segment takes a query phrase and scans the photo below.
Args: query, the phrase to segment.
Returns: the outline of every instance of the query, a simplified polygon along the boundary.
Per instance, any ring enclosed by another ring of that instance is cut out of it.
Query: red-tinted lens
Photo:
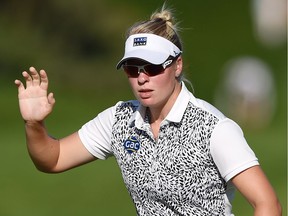
[[[139,73],[137,72],[139,71],[137,66],[129,65],[123,65],[123,68],[126,73],[129,77],[138,77]]]
[[[149,64],[140,66],[132,65],[123,65],[123,68],[127,75],[134,78],[139,76],[139,73],[137,72],[143,72],[149,76],[155,76],[163,72],[164,70],[164,69],[162,65],[158,65]]]
[[[163,72],[164,70],[163,66],[162,65],[158,65],[148,64],[150,65],[145,65],[144,68],[146,73],[150,76],[155,76]]]

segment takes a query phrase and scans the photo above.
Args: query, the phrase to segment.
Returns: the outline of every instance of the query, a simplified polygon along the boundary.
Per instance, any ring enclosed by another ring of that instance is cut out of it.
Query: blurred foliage
[[[153,11],[162,6],[164,1],[149,0],[136,2],[129,0],[118,1],[114,0],[57,0],[22,0],[0,0],[0,75],[1,123],[2,138],[1,149],[3,155],[0,160],[2,175],[1,180],[0,215],[35,215],[39,216],[50,215],[83,215],[95,213],[97,215],[134,215],[134,209],[113,158],[95,163],[58,175],[48,175],[40,173],[35,170],[27,154],[24,143],[23,125],[18,110],[16,89],[13,85],[13,80],[21,77],[21,72],[33,65],[38,69],[43,68],[49,73],[51,91],[55,92],[57,102],[54,112],[46,122],[51,134],[60,137],[75,131],[83,124],[105,108],[114,104],[119,100],[125,100],[133,98],[127,81],[122,72],[116,72],[115,66],[123,53],[126,29],[135,22],[148,18]],[[223,76],[223,65],[232,58],[245,55],[256,56],[266,62],[272,69],[277,89],[277,108],[275,116],[270,126],[259,131],[253,131],[243,128],[249,143],[254,150],[280,198],[284,209],[284,216],[287,211],[287,148],[286,143],[287,121],[287,89],[286,44],[273,48],[264,46],[255,39],[251,17],[251,2],[247,0],[235,2],[222,0],[218,1],[172,1],[166,1],[173,8],[183,30],[181,33],[184,44],[184,60],[186,76],[192,81],[196,96],[213,103],[215,90]],[[234,207],[236,215],[251,215],[251,209],[239,194]]]

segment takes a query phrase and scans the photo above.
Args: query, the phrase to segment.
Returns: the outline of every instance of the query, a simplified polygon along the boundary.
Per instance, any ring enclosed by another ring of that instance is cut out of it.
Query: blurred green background
[[[0,115],[1,141],[0,215],[6,216],[97,215],[135,215],[135,210],[121,178],[120,172],[113,158],[86,165],[64,173],[55,175],[40,173],[34,167],[27,153],[23,123],[18,110],[17,91],[13,83],[16,78],[21,78],[21,72],[32,66],[46,69],[50,79],[50,90],[54,92],[57,101],[54,111],[46,123],[50,133],[57,137],[62,137],[76,131],[86,122],[94,117],[97,113],[119,101],[133,98],[124,73],[115,71],[115,65],[122,56],[126,29],[136,21],[147,19],[154,10],[162,6],[163,1],[157,0],[136,1],[128,0],[56,0],[22,0],[0,0],[0,89],[1,111]],[[287,68],[286,41],[268,45],[260,41],[255,32],[255,23],[252,15],[253,1],[221,1],[203,0],[171,1],[167,4],[175,9],[175,14],[182,28],[181,34],[184,45],[184,60],[186,76],[193,84],[196,96],[215,104],[215,93],[223,77],[223,67],[229,60],[242,56],[254,56],[262,60],[271,68],[275,82],[277,96],[275,113],[269,125],[256,129],[241,125],[250,145],[257,155],[262,166],[275,189],[283,206],[283,215],[287,215],[287,112]],[[233,207],[235,215],[252,215],[252,209],[238,192]]]

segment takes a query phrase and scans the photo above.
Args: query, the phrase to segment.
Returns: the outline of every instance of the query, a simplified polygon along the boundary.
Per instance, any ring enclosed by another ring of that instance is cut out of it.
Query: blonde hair
[[[182,50],[182,43],[178,34],[178,28],[173,16],[172,10],[165,7],[165,4],[161,9],[160,11],[157,11],[152,14],[149,20],[138,22],[136,23],[128,29],[127,34],[126,33],[127,38],[131,35],[141,33],[149,33],[157,35],[162,37],[165,38],[173,43],[181,50]]]

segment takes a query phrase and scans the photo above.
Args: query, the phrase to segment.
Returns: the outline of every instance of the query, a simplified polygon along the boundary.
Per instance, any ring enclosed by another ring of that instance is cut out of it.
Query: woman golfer
[[[182,47],[172,15],[168,9],[163,8],[160,12],[154,13],[149,20],[135,24],[128,30],[124,56],[117,65],[117,69],[122,68],[127,76],[136,100],[120,102],[100,113],[93,119],[81,127],[79,131],[61,139],[52,138],[45,127],[44,120],[52,111],[55,101],[52,93],[47,94],[48,84],[48,77],[44,70],[37,72],[35,68],[31,67],[28,72],[24,71],[23,76],[27,85],[18,80],[14,82],[18,86],[20,111],[25,122],[25,127],[28,149],[32,159],[38,169],[44,172],[53,173],[61,172],[100,159],[105,159],[110,156],[114,156],[120,168],[126,186],[133,200],[138,215],[193,215],[206,216],[232,215],[231,204],[235,188],[239,190],[253,207],[256,215],[276,216],[281,214],[281,208],[273,189],[261,169],[257,159],[245,140],[242,132],[237,124],[225,116],[210,104],[194,97],[192,93],[186,88],[182,71]]]

